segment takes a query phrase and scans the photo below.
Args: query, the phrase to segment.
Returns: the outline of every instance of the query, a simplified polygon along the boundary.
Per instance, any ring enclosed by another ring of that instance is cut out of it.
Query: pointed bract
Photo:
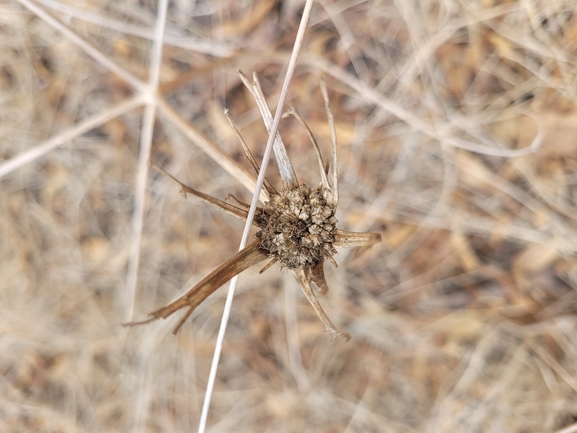
[[[338,160],[337,153],[336,130],[334,122],[334,118],[331,110],[329,104],[328,94],[325,81],[321,77],[321,90],[329,124],[331,143],[331,148],[332,162],[331,160],[332,170],[331,191],[332,195],[331,200],[334,206],[337,207],[339,198],[338,185]]]
[[[311,305],[312,305],[321,321],[332,339],[339,338],[346,340],[350,339],[350,335],[347,334],[338,330],[326,314],[317,299],[313,291],[308,278],[304,269],[296,269],[291,271]]]
[[[170,304],[149,314],[151,318],[145,321],[128,323],[124,326],[130,326],[144,324],[161,318],[165,319],[177,311],[183,308],[188,308],[184,320],[210,295],[220,287],[231,279],[251,266],[261,262],[268,258],[268,253],[260,248],[260,240],[255,240],[242,250],[236,253],[202,280],[195,285],[184,295]],[[177,333],[184,322],[182,319],[175,328],[173,333]]]
[[[280,175],[283,182],[283,189],[290,189],[298,187],[298,181],[291,162],[279,133],[277,132],[273,145],[273,149],[279,170]],[[248,79],[243,73],[239,71],[239,76],[244,84],[253,96],[261,114],[264,123],[266,128],[269,133],[273,123],[273,117],[262,91],[256,73],[253,77],[255,83],[250,83]]]
[[[315,151],[319,165],[319,170],[321,178],[321,184],[325,190],[330,190],[331,188],[327,176],[325,169],[321,152],[317,142],[312,132],[304,120],[300,115],[297,110],[290,106],[290,107],[287,113],[295,117],[300,124],[304,127],[311,142]]]

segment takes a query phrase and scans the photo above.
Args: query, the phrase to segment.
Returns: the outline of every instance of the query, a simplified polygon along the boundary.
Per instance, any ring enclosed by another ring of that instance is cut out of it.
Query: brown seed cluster
[[[336,208],[328,204],[323,194],[324,190],[321,186],[312,189],[302,184],[296,188],[282,191],[278,194],[273,194],[260,213],[255,217],[262,230],[257,233],[257,237],[261,239],[261,248],[265,250],[282,265],[290,269],[299,269],[315,266],[336,253],[333,243],[337,220],[334,216]]]

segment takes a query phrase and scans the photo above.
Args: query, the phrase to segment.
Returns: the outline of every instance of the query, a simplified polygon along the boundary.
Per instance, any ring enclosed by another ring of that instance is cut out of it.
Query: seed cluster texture
[[[314,266],[337,253],[333,245],[337,220],[334,216],[336,208],[328,204],[323,194],[324,190],[321,186],[312,189],[302,184],[296,188],[282,191],[278,194],[272,195],[256,218],[261,229],[256,236],[261,239],[261,248],[267,251],[271,257],[276,258],[281,265],[291,269],[296,269]]]

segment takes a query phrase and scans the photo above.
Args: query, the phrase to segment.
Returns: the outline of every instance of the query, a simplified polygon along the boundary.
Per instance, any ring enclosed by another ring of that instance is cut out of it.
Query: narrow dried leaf
[[[268,254],[264,250],[260,249],[260,240],[255,240],[245,248],[234,255],[193,287],[184,295],[170,304],[149,314],[151,318],[145,321],[128,323],[124,326],[130,326],[144,324],[160,318],[167,318],[175,312],[183,308],[190,308],[182,319],[174,329],[173,333],[177,332],[184,322],[194,310],[198,306],[210,295],[225,283],[246,269],[268,258]]]
[[[270,262],[265,265],[259,272],[259,274],[261,274],[263,273],[275,264],[278,260],[277,258],[273,258]]]
[[[201,199],[210,204],[212,204],[222,209],[231,215],[238,217],[240,219],[246,220],[248,215],[248,211],[240,208],[224,201],[203,193],[192,188],[184,184],[163,169],[152,164],[151,166],[158,171],[162,173],[173,180],[181,186],[181,192],[186,198],[186,194],[189,193]]]

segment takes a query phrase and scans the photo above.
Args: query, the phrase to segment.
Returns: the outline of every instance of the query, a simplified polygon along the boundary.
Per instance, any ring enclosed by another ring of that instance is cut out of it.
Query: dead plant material
[[[284,187],[278,192],[267,180],[264,184],[269,199],[262,208],[257,208],[253,224],[260,229],[255,240],[242,250],[235,254],[192,288],[184,295],[170,304],[149,314],[150,319],[124,324],[130,326],[146,324],[161,318],[165,319],[180,309],[187,309],[172,332],[176,334],[198,305],[225,283],[249,267],[268,259],[269,263],[262,269],[261,273],[277,262],[292,273],[312,306],[332,338],[340,337],[346,340],[351,337],[336,328],[319,303],[312,287],[312,282],[318,289],[320,294],[325,294],[328,290],[323,267],[325,259],[337,266],[334,256],[338,247],[360,247],[373,245],[381,241],[381,235],[377,233],[344,231],[336,227],[337,221],[335,214],[338,203],[338,176],[336,136],[333,117],[329,106],[326,85],[322,80],[321,87],[331,133],[332,161],[325,165],[317,142],[305,122],[293,108],[286,114],[295,116],[306,129],[318,159],[321,181],[313,189],[298,182],[292,165],[280,136],[276,137],[274,149]],[[206,201],[241,219],[247,220],[249,205],[233,197],[237,205],[231,204],[200,192],[186,185],[159,167],[154,167],[181,185],[181,192],[185,197],[189,193]],[[255,74],[253,84],[240,72],[241,80],[254,96],[268,131],[272,122],[272,117]],[[225,111],[226,116],[240,141],[255,174],[259,173],[259,167],[244,140]]]

